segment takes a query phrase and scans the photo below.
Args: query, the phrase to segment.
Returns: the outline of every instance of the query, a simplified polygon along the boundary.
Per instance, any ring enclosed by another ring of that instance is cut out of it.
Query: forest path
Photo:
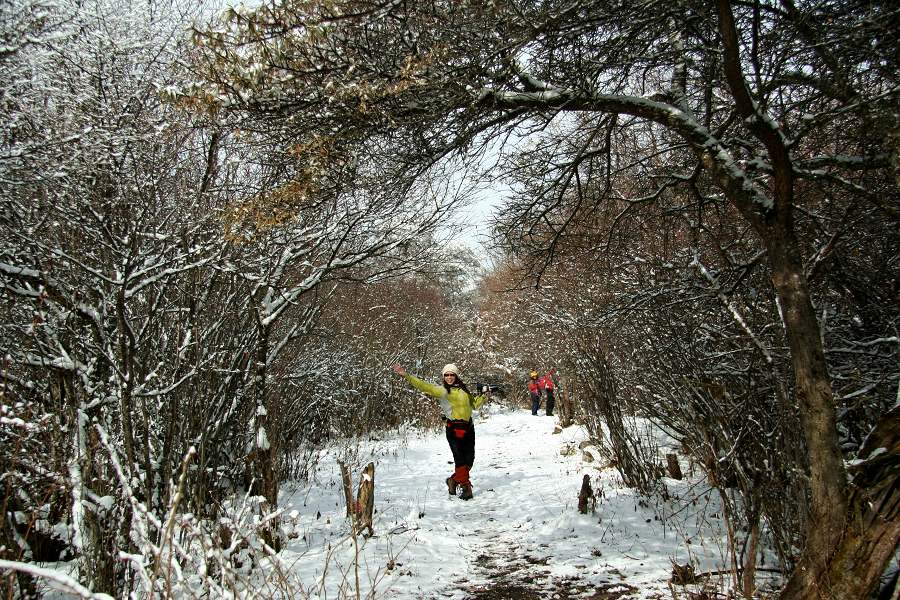
[[[548,598],[563,600],[571,597],[611,600],[627,597],[628,589],[617,582],[598,586],[582,581],[577,575],[569,576],[554,575],[550,565],[554,560],[554,553],[546,537],[578,537],[575,529],[559,531],[556,517],[564,511],[575,511],[578,477],[571,472],[571,463],[563,459],[559,451],[566,446],[556,416],[546,416],[542,410],[536,417],[522,411],[513,415],[496,415],[476,424],[476,458],[472,473],[475,496],[470,502],[446,495],[449,529],[460,538],[460,550],[470,558],[469,568],[464,572],[450,574],[448,588],[465,591],[467,600],[534,600]]]
[[[375,461],[375,536],[361,541],[358,553],[348,535],[340,473],[334,456],[322,455],[314,484],[283,489],[282,506],[287,514],[297,513],[297,535],[282,554],[300,580],[309,582],[310,598],[332,600],[336,590],[354,590],[357,569],[362,598],[375,588],[374,597],[386,600],[419,600],[439,598],[450,600],[621,600],[653,600],[672,597],[668,585],[673,561],[690,561],[706,571],[720,568],[722,531],[713,515],[721,511],[715,501],[694,499],[697,481],[667,481],[671,500],[653,505],[622,483],[620,475],[601,460],[591,461],[577,446],[588,437],[583,427],[573,426],[557,432],[558,419],[524,409],[490,405],[475,418],[476,456],[471,474],[475,497],[468,501],[448,495],[444,479],[453,472],[453,460],[443,430],[412,430],[371,440],[367,451],[355,459],[355,481],[366,462]],[[598,497],[596,513],[580,514],[576,505],[583,476],[589,475]],[[659,439],[661,452],[675,451]],[[659,518],[660,511],[675,518]]]

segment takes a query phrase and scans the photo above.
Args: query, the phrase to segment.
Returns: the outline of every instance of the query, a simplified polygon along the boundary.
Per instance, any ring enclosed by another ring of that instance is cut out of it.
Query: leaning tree
[[[700,219],[705,205],[724,203],[744,220],[758,239],[780,311],[793,371],[793,401],[803,427],[810,501],[804,552],[786,587],[784,597],[865,597],[900,538],[896,485],[877,498],[849,484],[835,424],[835,402],[818,319],[808,283],[809,269],[833,256],[841,235],[839,229],[816,247],[800,240],[797,222],[811,203],[838,197],[855,211],[877,210],[881,220],[896,225],[897,132],[898,10],[891,2],[701,1],[586,1],[412,2],[283,0],[252,9],[230,9],[219,23],[196,33],[196,63],[204,82],[183,91],[184,99],[266,135],[293,158],[292,187],[326,193],[335,176],[333,165],[350,161],[399,190],[432,177],[445,158],[478,156],[494,140],[555,139],[555,153],[523,152],[514,154],[508,168],[530,186],[511,200],[498,231],[539,269],[548,263],[573,225],[612,197],[640,204],[659,202],[673,189],[693,196]],[[620,185],[619,176],[661,159],[669,168],[654,170],[642,188]],[[897,471],[897,455],[892,453],[886,468]],[[589,187],[605,193],[584,194]]]

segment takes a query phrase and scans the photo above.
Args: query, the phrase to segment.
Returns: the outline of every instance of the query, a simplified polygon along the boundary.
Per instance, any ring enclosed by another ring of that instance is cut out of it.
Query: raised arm
[[[394,372],[402,376],[416,389],[426,394],[435,398],[440,398],[446,395],[446,391],[443,386],[429,383],[418,378],[410,374],[399,364],[395,364],[393,367]]]

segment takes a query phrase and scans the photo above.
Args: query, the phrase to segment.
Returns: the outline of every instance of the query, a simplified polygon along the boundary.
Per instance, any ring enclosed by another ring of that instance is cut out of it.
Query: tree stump
[[[351,518],[353,517],[353,506],[354,502],[352,488],[352,480],[349,468],[342,461],[338,461],[341,473],[342,483],[345,498],[346,508],[346,517]]]
[[[689,563],[682,565],[680,565],[670,559],[672,567],[670,582],[677,585],[684,585],[695,584],[697,581],[697,576],[693,566]]]
[[[374,463],[369,463],[363,472],[359,484],[355,507],[355,511],[354,528],[356,533],[360,533],[365,529],[369,530],[366,537],[370,537],[374,534],[373,527],[374,497]]]
[[[667,463],[669,475],[672,479],[681,480],[683,479],[683,475],[676,454],[666,454]]]
[[[594,512],[595,504],[595,496],[590,484],[590,480],[589,475],[584,474],[581,489],[578,498],[578,509],[580,513],[585,514],[590,510],[591,514]]]
[[[345,497],[347,517],[351,519],[351,525],[355,535],[367,529],[366,537],[374,536],[373,524],[374,502],[374,463],[369,463],[362,473],[355,499],[352,490],[352,477],[349,469],[343,462],[338,461],[341,472],[342,482]]]

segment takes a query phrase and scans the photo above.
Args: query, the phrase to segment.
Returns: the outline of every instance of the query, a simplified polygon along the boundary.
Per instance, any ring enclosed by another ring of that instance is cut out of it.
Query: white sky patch
[[[486,251],[486,242],[490,232],[489,222],[495,210],[501,206],[505,197],[511,193],[510,187],[500,180],[500,170],[498,166],[503,145],[499,140],[488,144],[475,170],[479,173],[465,169],[458,170],[454,176],[457,184],[472,191],[469,201],[457,210],[445,227],[453,236],[455,242],[473,250],[487,267],[488,259]],[[508,144],[512,147],[521,142],[520,138],[513,138]],[[487,172],[487,181],[476,182],[476,178]]]

